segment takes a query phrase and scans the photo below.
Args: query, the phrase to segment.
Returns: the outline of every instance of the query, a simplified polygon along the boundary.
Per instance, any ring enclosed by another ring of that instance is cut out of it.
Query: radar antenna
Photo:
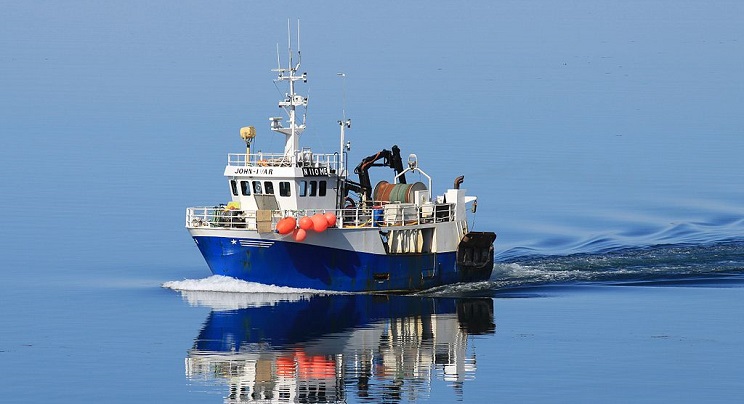
[[[270,118],[271,124],[271,130],[286,135],[284,155],[288,157],[296,158],[296,154],[299,150],[299,137],[305,128],[305,116],[303,115],[302,124],[297,124],[296,113],[296,107],[301,106],[307,108],[308,102],[308,97],[299,95],[295,91],[295,82],[301,80],[306,83],[307,81],[307,73],[297,74],[300,66],[300,53],[298,48],[298,63],[294,65],[293,54],[291,40],[291,25],[288,19],[288,63],[286,68],[282,68],[277,45],[277,52],[278,68],[271,70],[278,73],[278,78],[274,81],[288,81],[289,88],[289,92],[285,94],[285,98],[278,103],[279,107],[283,108],[289,117],[288,127],[282,126],[281,117],[274,117]],[[299,19],[297,23],[298,44],[299,49]]]

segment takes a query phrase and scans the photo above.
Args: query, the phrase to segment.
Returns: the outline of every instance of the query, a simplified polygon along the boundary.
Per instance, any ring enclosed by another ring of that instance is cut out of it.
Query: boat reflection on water
[[[229,391],[225,402],[334,402],[352,400],[394,401],[428,397],[434,384],[439,382],[452,387],[458,397],[462,394],[463,382],[474,377],[476,369],[475,352],[467,345],[471,335],[495,333],[492,299],[433,298],[404,296],[340,295],[300,295],[267,303],[247,302],[238,309],[228,310],[218,302],[206,321],[186,359],[186,373],[189,380],[217,384],[227,383]],[[205,299],[183,292],[187,299],[204,303]],[[207,299],[215,304],[215,293]]]

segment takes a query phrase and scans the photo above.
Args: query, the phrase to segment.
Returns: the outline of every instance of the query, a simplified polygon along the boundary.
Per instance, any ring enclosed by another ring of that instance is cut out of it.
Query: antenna
[[[298,18],[297,23],[297,45],[298,63],[296,67],[295,65],[295,69],[299,69],[299,67],[301,63],[301,56],[300,37],[300,21]]]
[[[339,121],[338,122],[340,126],[340,147],[339,151],[340,163],[340,175],[345,176],[345,150],[350,150],[350,144],[348,141],[345,145],[345,129],[351,127],[351,119],[347,119],[345,113],[345,73],[340,72],[336,74],[342,79],[342,110],[343,120]]]
[[[341,72],[340,72],[336,75],[342,78],[342,112],[343,120],[346,121],[345,108],[345,98],[346,96],[345,91],[346,93],[345,86],[345,77],[346,77],[345,73]]]
[[[291,33],[291,23],[289,18],[288,21],[288,45],[289,67],[291,70],[292,64],[292,59],[293,61],[292,54]]]
[[[304,97],[295,93],[295,82],[301,80],[307,83],[307,74],[303,72],[300,76],[296,73],[301,63],[294,65],[291,38],[291,20],[288,19],[287,27],[288,37],[288,55],[289,59],[286,67],[282,67],[279,51],[279,47],[277,44],[277,56],[278,66],[275,70],[278,74],[276,81],[287,81],[289,89],[284,98],[278,105],[288,114],[288,127],[282,126],[281,118],[270,118],[272,131],[280,133],[286,136],[285,143],[285,156],[295,156],[299,148],[299,137],[305,128],[305,116],[303,115],[302,123],[298,125],[296,117],[296,107],[305,107],[307,110],[308,97]],[[299,44],[299,19],[298,21],[298,46]],[[298,49],[298,57],[300,57]]]
[[[279,49],[279,43],[276,44],[277,63],[277,71],[280,71],[281,69],[281,65]]]

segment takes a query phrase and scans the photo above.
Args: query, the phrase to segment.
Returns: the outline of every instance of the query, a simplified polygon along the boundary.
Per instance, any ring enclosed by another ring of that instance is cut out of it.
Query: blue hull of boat
[[[265,284],[322,290],[361,292],[390,291],[415,291],[463,281],[475,281],[488,279],[465,279],[457,269],[455,252],[420,254],[373,254],[285,241],[269,241],[253,239],[239,239],[211,236],[194,236],[195,240],[213,274],[233,277],[238,279]]]

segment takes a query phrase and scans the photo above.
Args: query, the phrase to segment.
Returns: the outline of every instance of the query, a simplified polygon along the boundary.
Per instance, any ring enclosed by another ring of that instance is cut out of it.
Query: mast
[[[278,103],[279,107],[283,108],[288,115],[289,121],[287,127],[282,126],[281,117],[271,117],[271,130],[285,135],[285,144],[284,155],[294,160],[296,153],[299,149],[299,137],[305,129],[304,116],[302,124],[297,124],[296,114],[297,114],[296,108],[299,106],[307,107],[308,102],[308,98],[297,94],[295,90],[295,82],[301,80],[306,83],[307,81],[307,72],[298,75],[298,71],[301,63],[301,52],[299,49],[299,20],[298,23],[297,32],[298,36],[297,65],[294,64],[294,53],[292,49],[291,38],[291,27],[288,20],[288,63],[287,67],[282,67],[277,54],[278,64],[278,68],[271,71],[277,72],[278,76],[275,81],[289,81],[289,92],[285,94],[285,98]]]
[[[345,143],[345,128],[351,128],[351,119],[347,119],[345,113],[345,79],[346,75],[340,71],[337,76],[341,77],[342,81],[342,115],[343,119],[337,122],[340,126],[340,139],[339,156],[340,160],[339,169],[339,176],[344,177],[346,176],[345,155],[345,151],[350,150],[350,143]]]

